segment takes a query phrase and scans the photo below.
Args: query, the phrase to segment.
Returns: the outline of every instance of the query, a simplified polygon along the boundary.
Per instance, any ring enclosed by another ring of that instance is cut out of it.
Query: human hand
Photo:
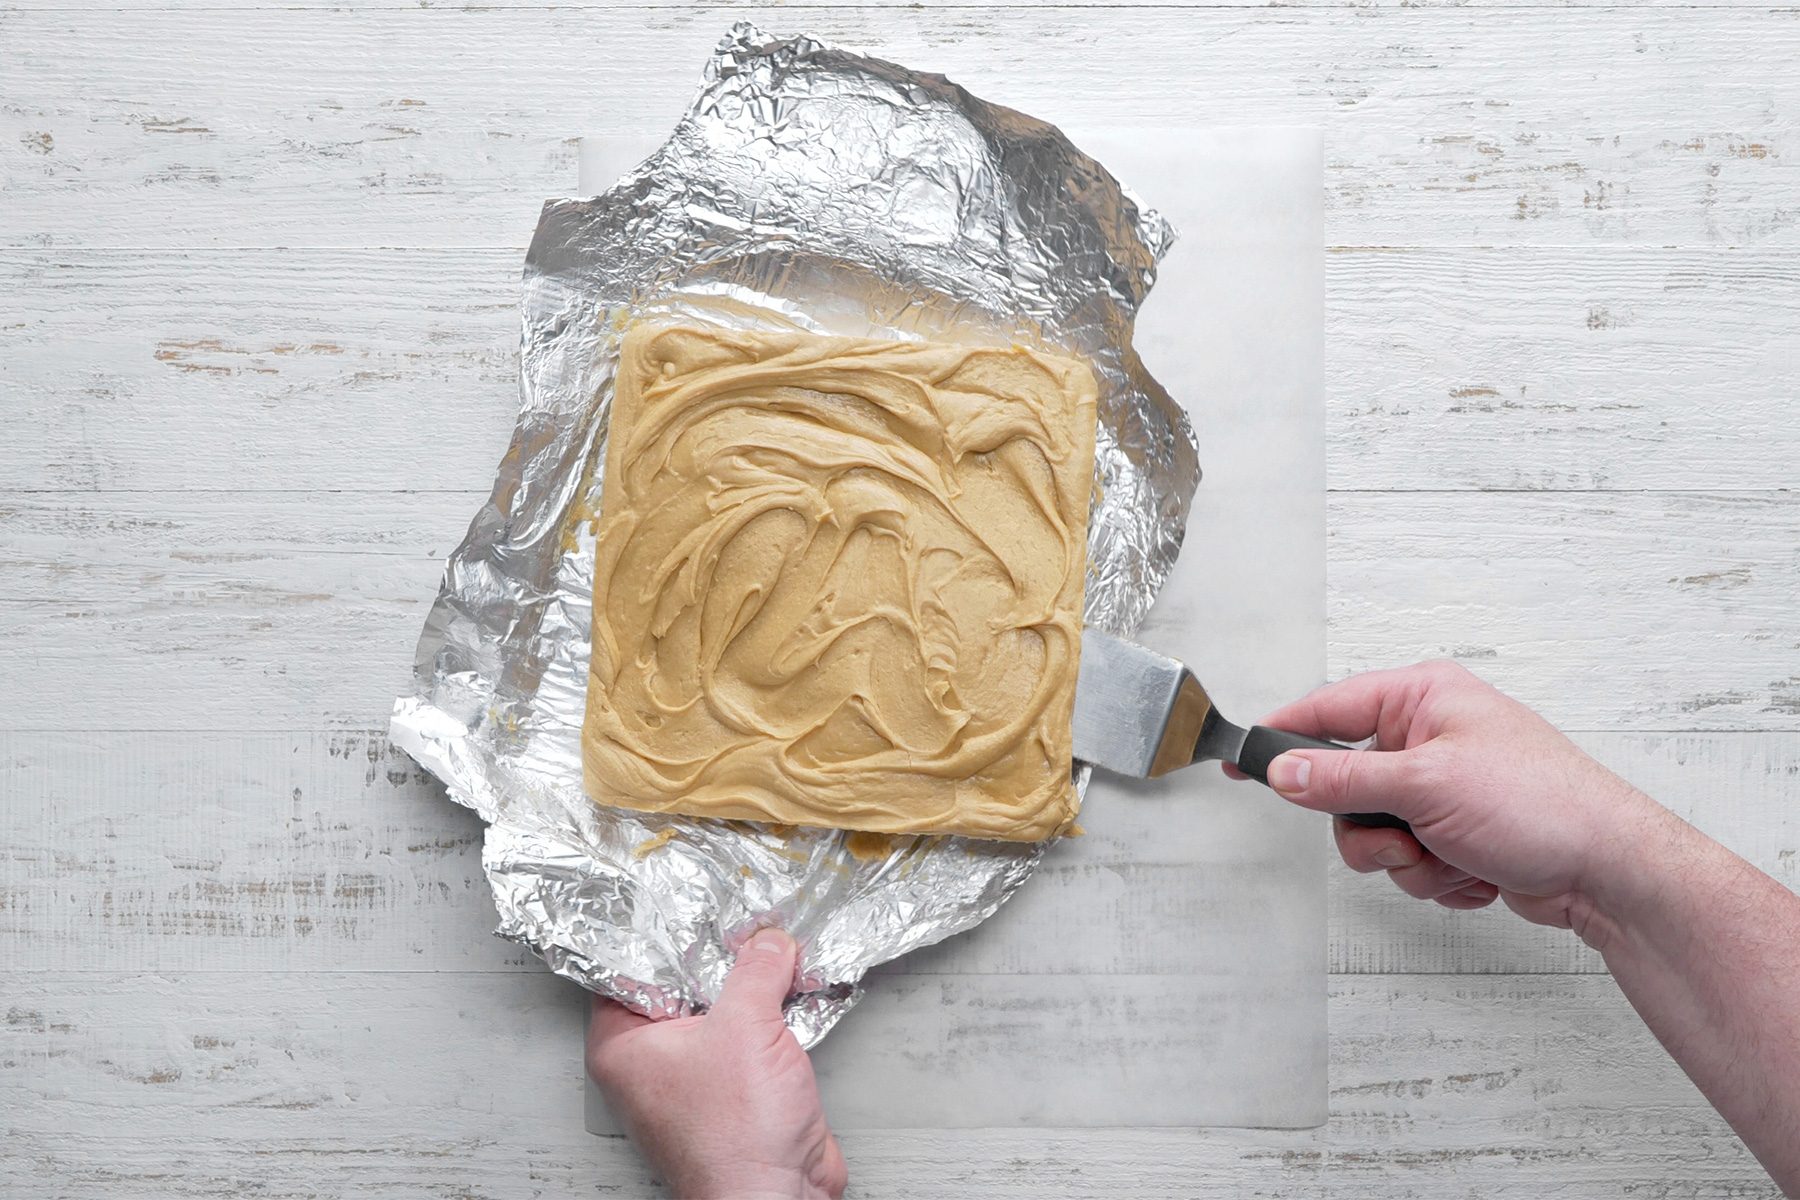
[[[1297,805],[1331,813],[1390,812],[1409,821],[1413,833],[1334,822],[1338,847],[1346,863],[1359,872],[1386,870],[1403,892],[1457,909],[1482,908],[1499,896],[1515,911],[1533,922],[1570,928],[1597,946],[1607,935],[1595,897],[1680,821],[1581,751],[1539,716],[1455,664],[1440,662],[1359,675],[1321,689],[1263,719],[1266,726],[1345,741],[1375,737],[1375,749],[1357,752],[1306,750],[1283,753],[1269,765],[1268,782],[1276,791]]]
[[[655,1022],[611,1001],[595,996],[586,1047],[587,1068],[629,1135],[675,1195],[683,1200],[841,1197],[847,1183],[847,1164],[826,1122],[809,1058],[782,1020],[781,1006],[793,983],[798,948],[786,933],[770,929],[755,934],[740,952],[717,1003],[704,1015]]]

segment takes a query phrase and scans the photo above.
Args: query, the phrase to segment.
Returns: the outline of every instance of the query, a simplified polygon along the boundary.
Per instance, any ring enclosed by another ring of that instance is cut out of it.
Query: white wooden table
[[[0,1193],[25,1197],[639,1195],[651,1186],[626,1147],[580,1130],[577,992],[492,938],[475,818],[451,806],[379,735],[444,555],[458,538],[511,426],[517,266],[540,199],[574,177],[574,135],[641,130],[680,103],[733,9],[670,5],[461,9],[406,0],[90,3],[4,0],[0,5],[0,712]],[[946,7],[877,5],[765,12],[766,23],[867,47],[1055,120],[1323,124],[1328,144],[1331,666],[1334,674],[1430,655],[1452,655],[1540,708],[1606,761],[1791,885],[1800,871],[1800,265],[1800,14],[1754,6]],[[846,1146],[860,1195],[1691,1197],[1769,1194],[1749,1156],[1654,1045],[1585,949],[1498,913],[1453,916],[1340,872],[1331,916],[1333,1121],[1319,1131],[861,1133]]]

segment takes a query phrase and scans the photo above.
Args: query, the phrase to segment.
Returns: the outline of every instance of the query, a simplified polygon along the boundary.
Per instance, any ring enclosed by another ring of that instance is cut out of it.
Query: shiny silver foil
[[[392,737],[488,822],[484,859],[504,935],[533,947],[555,971],[656,1017],[702,1011],[717,995],[738,945],[766,924],[786,927],[803,945],[801,992],[787,1010],[790,1026],[810,1046],[853,1004],[870,967],[972,927],[992,913],[1030,874],[1048,847],[943,837],[895,837],[872,851],[842,832],[644,814],[604,806],[584,794],[580,748],[604,441],[622,328],[645,315],[871,336],[1039,346],[1086,357],[1102,382],[1085,620],[1119,634],[1135,630],[1176,556],[1199,469],[1187,418],[1145,371],[1130,347],[1133,320],[1173,234],[1168,225],[1048,124],[978,99],[948,81],[800,38],[777,38],[740,23],[707,62],[700,92],[666,144],[604,195],[547,202],[524,266],[520,419],[491,497],[452,556],[416,652],[416,692],[395,702]]]

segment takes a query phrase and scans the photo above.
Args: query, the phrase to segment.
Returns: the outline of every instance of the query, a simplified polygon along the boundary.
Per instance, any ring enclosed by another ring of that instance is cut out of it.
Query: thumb
[[[780,1019],[782,1003],[791,990],[798,949],[793,939],[783,931],[771,928],[759,931],[742,947],[713,1010],[717,1014],[755,1020]]]
[[[1276,757],[1267,768],[1268,785],[1286,799],[1305,808],[1336,814],[1372,812],[1386,812],[1411,821],[1418,807],[1417,761],[1412,751],[1344,750],[1290,750]]]

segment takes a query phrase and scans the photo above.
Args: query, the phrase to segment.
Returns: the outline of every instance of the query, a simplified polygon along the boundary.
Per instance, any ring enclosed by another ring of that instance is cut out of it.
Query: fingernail
[[[1289,752],[1278,756],[1270,764],[1267,770],[1267,779],[1270,786],[1281,793],[1297,793],[1305,790],[1310,778],[1311,762],[1307,757]]]
[[[761,952],[778,953],[785,952],[792,943],[791,937],[784,931],[773,928],[766,928],[757,932],[746,945],[745,949]]]
[[[1403,845],[1391,845],[1376,852],[1373,857],[1375,862],[1382,867],[1391,869],[1411,866],[1420,861],[1420,855],[1411,848]]]
[[[1490,895],[1487,884],[1475,884],[1460,890],[1459,894],[1469,899],[1485,899]]]

